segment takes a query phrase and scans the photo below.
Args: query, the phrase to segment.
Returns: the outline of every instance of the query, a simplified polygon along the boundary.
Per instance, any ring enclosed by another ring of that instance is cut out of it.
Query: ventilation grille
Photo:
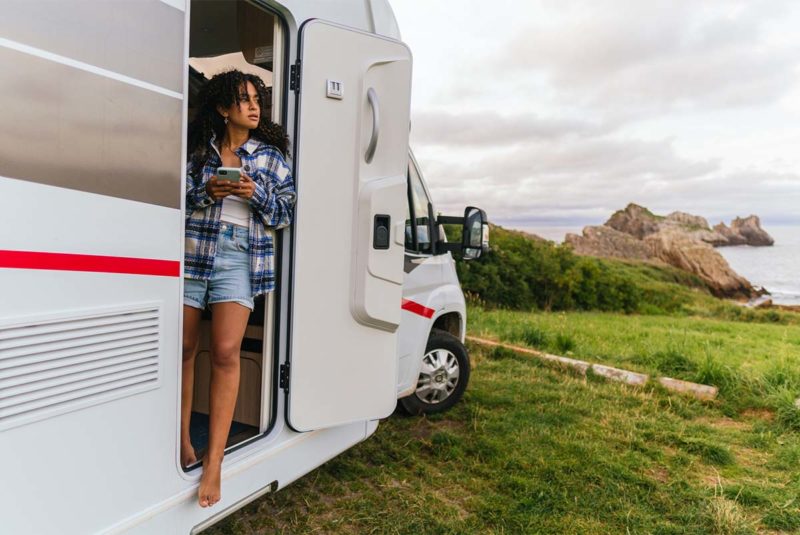
[[[159,307],[153,307],[38,321],[7,327],[0,326],[0,429],[6,428],[92,405],[156,387],[158,382]]]

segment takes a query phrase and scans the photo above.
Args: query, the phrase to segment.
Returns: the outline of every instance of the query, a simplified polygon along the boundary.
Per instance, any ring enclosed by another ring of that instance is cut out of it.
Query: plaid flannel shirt
[[[255,182],[255,192],[250,200],[249,247],[251,293],[256,296],[273,290],[275,285],[274,244],[272,234],[267,229],[279,229],[288,226],[292,221],[296,196],[291,172],[280,151],[275,147],[251,138],[235,151],[241,159],[241,169]],[[212,137],[210,142],[213,149],[211,156],[203,167],[201,176],[191,176],[191,161],[187,167],[186,195],[185,254],[184,276],[191,279],[208,280],[212,274],[220,225],[223,199],[215,201],[206,192],[206,184],[222,164],[219,152]]]

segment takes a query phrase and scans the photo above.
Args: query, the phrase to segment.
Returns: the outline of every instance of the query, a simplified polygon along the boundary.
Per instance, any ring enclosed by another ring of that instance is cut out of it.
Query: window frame
[[[409,249],[408,244],[406,244],[406,252],[421,256],[432,256],[436,254],[435,249],[435,245],[433,209],[430,193],[425,182],[419,166],[412,152],[409,151],[409,162],[407,172],[407,197],[409,209],[409,221],[414,222],[411,226],[412,242],[413,249]],[[417,217],[414,199],[414,189],[411,174],[412,166],[419,180],[419,183],[425,196],[424,203],[427,209],[427,214],[421,217],[427,217],[428,234],[429,238],[428,251],[421,251],[419,242],[418,229],[416,222]]]

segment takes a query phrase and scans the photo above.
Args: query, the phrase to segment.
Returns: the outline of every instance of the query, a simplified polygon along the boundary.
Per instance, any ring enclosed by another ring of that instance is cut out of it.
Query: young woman
[[[259,77],[232,70],[214,76],[201,91],[196,115],[189,127],[186,201],[181,448],[181,462],[186,467],[196,460],[189,432],[194,379],[194,362],[198,344],[201,313],[207,304],[211,307],[211,367],[209,444],[203,459],[203,471],[198,492],[199,506],[208,507],[221,500],[221,465],[239,388],[240,348],[255,296],[274,290],[275,277],[273,240],[266,230],[285,227],[292,221],[295,199],[293,180],[285,158],[288,140],[284,131],[261,113],[269,103],[267,89]],[[216,176],[218,167],[241,168],[241,178],[238,183],[221,180]]]

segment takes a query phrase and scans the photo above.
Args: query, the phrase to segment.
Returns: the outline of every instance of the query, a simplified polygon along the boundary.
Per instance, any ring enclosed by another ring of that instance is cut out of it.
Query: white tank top
[[[220,218],[221,221],[249,228],[250,212],[250,208],[248,200],[242,198],[234,195],[229,195],[223,199],[222,210]]]

